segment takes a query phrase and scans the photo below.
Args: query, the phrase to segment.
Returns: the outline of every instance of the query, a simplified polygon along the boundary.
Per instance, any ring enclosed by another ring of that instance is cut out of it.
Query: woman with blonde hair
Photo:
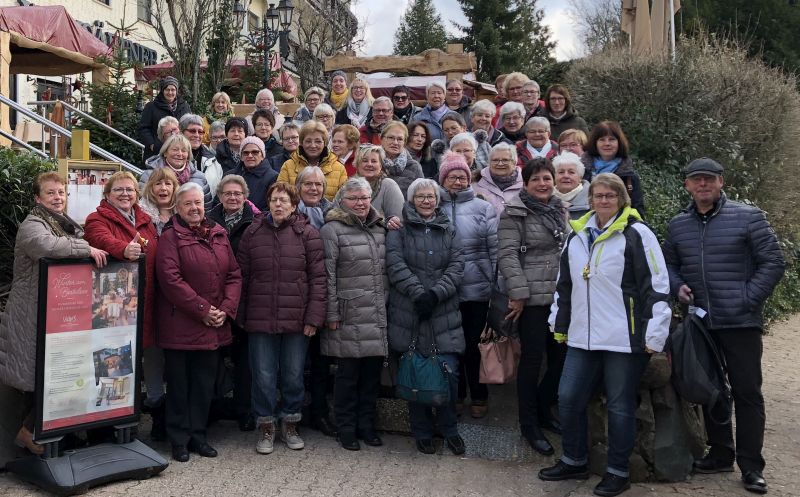
[[[366,123],[374,98],[371,93],[368,83],[364,79],[356,78],[350,83],[350,92],[345,105],[336,113],[336,124],[351,124],[357,128],[361,128]]]
[[[190,159],[192,151],[190,142],[183,134],[177,134],[169,137],[162,146],[158,155],[146,161],[144,170],[139,179],[139,187],[142,188],[155,170],[166,167],[170,169],[176,176],[180,185],[190,182],[197,183],[203,190],[206,204],[210,204],[212,199],[210,187],[204,173],[197,169]]]
[[[163,229],[164,225],[167,223],[174,213],[175,201],[175,194],[180,185],[174,172],[168,168],[159,168],[150,175],[142,190],[142,196],[139,202],[141,209],[149,215],[159,235]]]
[[[204,131],[203,140],[203,144],[208,145],[210,142],[210,124],[216,121],[226,122],[229,118],[234,116],[232,104],[230,97],[226,92],[216,92],[213,96],[208,106],[206,114],[203,117],[203,125]]]
[[[327,146],[328,140],[328,131],[323,123],[312,120],[305,123],[300,130],[300,145],[296,151],[292,153],[291,158],[284,163],[277,178],[277,182],[282,183],[295,184],[297,176],[301,170],[308,166],[318,166],[322,170],[327,182],[325,196],[328,200],[332,200],[341,186],[347,179],[347,174],[345,168],[338,160],[335,154],[329,151]]]
[[[384,150],[380,146],[372,145],[364,145],[359,148],[356,161],[357,176],[366,179],[372,189],[371,204],[385,220],[387,226],[390,230],[399,229],[402,225],[402,214],[405,201],[401,190],[395,181],[387,176],[383,168],[386,158]]]

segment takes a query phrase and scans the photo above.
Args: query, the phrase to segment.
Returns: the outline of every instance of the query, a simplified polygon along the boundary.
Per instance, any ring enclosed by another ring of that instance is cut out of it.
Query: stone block
[[[662,387],[670,382],[671,374],[671,366],[667,358],[666,354],[662,352],[652,356],[645,371],[642,376],[640,384],[640,388],[654,389]]]
[[[640,389],[639,394],[640,401],[635,414],[637,426],[637,434],[634,452],[638,452],[651,465],[654,459],[653,448],[653,443],[655,435],[656,423],[651,398],[650,391],[646,389]]]
[[[688,432],[681,406],[671,386],[669,385],[664,387],[658,397],[666,401],[662,403],[663,407],[657,408],[655,412],[656,423],[655,428],[653,472],[656,479],[663,481],[684,481],[691,471],[694,456],[692,450],[692,435]]]

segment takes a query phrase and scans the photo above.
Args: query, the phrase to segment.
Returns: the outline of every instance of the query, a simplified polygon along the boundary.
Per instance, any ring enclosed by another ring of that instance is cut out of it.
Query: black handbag
[[[498,276],[499,272],[499,260],[495,270],[494,281],[488,309],[486,322],[488,327],[492,329],[499,336],[518,337],[518,320],[506,320],[505,317],[508,313],[508,296],[504,289],[500,288]],[[521,244],[519,249],[520,255],[520,261],[524,272],[525,255],[527,251],[526,229],[524,221],[520,223],[522,232]]]
[[[415,332],[408,350],[400,357],[395,392],[397,397],[404,400],[429,406],[438,407],[446,405],[450,402],[450,373],[447,366],[438,355],[438,351],[434,342],[431,355],[427,358],[415,349],[419,332]]]

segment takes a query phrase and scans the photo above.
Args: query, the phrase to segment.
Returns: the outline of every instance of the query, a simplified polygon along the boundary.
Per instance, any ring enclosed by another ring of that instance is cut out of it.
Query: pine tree
[[[553,60],[552,53],[556,43],[550,40],[550,30],[542,24],[543,12],[536,7],[536,0],[459,0],[462,11],[467,19],[468,25],[453,24],[464,34],[460,41],[465,45],[465,50],[474,52],[476,57],[478,79],[491,82],[497,75],[514,71],[521,71],[535,77],[536,71]]]
[[[395,34],[394,55],[416,55],[427,49],[436,48],[444,51],[447,41],[447,35],[440,15],[433,4],[432,0],[412,0],[407,9]]]

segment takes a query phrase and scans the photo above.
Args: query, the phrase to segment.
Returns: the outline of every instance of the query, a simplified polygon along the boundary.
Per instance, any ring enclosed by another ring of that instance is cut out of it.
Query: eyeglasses
[[[373,114],[387,114],[392,112],[392,110],[390,109],[384,109],[374,108],[373,106]]]
[[[509,159],[492,159],[489,161],[493,164],[511,164],[513,160]]]
[[[204,129],[188,128],[185,131],[184,129],[184,133],[195,134],[202,134]]]
[[[533,134],[547,134],[548,132],[547,130],[539,129],[529,129],[525,132]]]
[[[463,89],[461,88],[448,88],[447,91],[451,93],[459,93],[463,91]]]
[[[536,95],[540,93],[540,91],[538,90],[527,90],[522,92],[526,95]]]
[[[243,192],[236,191],[232,192],[230,191],[226,191],[228,192],[222,192],[222,196],[226,198],[239,198],[244,196]]]
[[[372,197],[365,196],[359,197],[345,196],[344,199],[350,202],[357,203],[365,203],[370,201]]]
[[[552,96],[548,99],[551,101],[565,101],[565,98],[562,96]]]
[[[384,139],[391,142],[404,142],[405,138],[401,136],[386,136],[382,138]]]
[[[448,176],[445,181],[449,181],[455,183],[459,182],[460,183],[466,183],[469,181],[468,177],[464,176]]]
[[[255,125],[256,128],[270,128],[273,126],[268,122],[260,122]]]
[[[319,115],[315,118],[318,120],[323,121],[329,121],[333,119],[333,116],[329,115]]]
[[[318,189],[324,188],[323,187],[323,183],[319,182],[316,182],[306,181],[301,183],[301,186],[308,187],[314,187]]]
[[[406,101],[410,98],[406,95],[397,95],[393,97],[393,100],[398,101]]]
[[[522,116],[521,116],[517,114],[512,114],[510,115],[506,115],[503,117],[503,121],[521,121],[523,120]]]
[[[291,202],[290,198],[288,197],[271,197],[269,201],[270,204],[290,204]]]
[[[110,192],[117,194],[131,194],[136,192],[137,191],[133,188],[125,188],[120,187],[116,188],[112,188]]]
[[[243,157],[250,156],[257,156],[262,153],[259,151],[261,150],[249,150],[247,151],[242,151],[240,155]]]
[[[593,199],[598,201],[607,200],[615,200],[618,198],[618,194],[614,193],[611,193],[607,194],[593,194],[592,197]]]
[[[436,200],[436,196],[432,194],[428,194],[424,195],[414,195],[414,200],[421,202],[432,202]]]
[[[290,141],[299,141],[299,135],[297,136],[293,136],[283,137],[283,141],[285,142]]]
[[[515,86],[517,87],[512,87],[508,88],[508,93],[516,93],[521,91],[523,87],[521,86]]]

